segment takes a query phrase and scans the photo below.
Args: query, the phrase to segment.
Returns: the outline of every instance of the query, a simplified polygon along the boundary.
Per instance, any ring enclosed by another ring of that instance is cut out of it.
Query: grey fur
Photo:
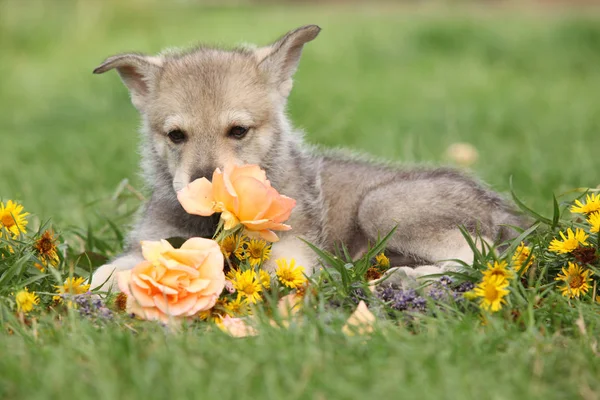
[[[279,256],[294,257],[310,271],[317,261],[298,236],[330,251],[338,243],[346,243],[357,256],[371,243],[397,225],[398,229],[388,246],[396,261],[408,266],[431,264],[444,267],[444,260],[458,258],[467,261],[473,256],[457,227],[464,226],[475,236],[479,234],[491,241],[499,242],[512,235],[502,224],[521,225],[520,219],[500,196],[461,172],[444,168],[409,168],[365,160],[331,151],[321,152],[305,144],[301,133],[293,130],[285,113],[287,98],[304,43],[316,37],[321,29],[313,25],[299,28],[287,34],[272,45],[263,48],[226,50],[203,47],[184,52],[167,52],[155,57],[127,54],[111,57],[93,72],[100,73],[116,68],[131,93],[133,103],[139,110],[143,120],[142,169],[152,195],[130,235],[127,254],[102,268],[94,275],[92,286],[100,286],[113,271],[132,268],[141,258],[139,241],[174,237],[212,237],[218,219],[187,215],[176,199],[176,191],[198,177],[211,175],[215,168],[230,164],[256,163],[265,169],[273,186],[281,193],[296,199],[297,203],[289,222],[293,230],[280,235],[282,240],[274,245],[272,260]],[[251,126],[250,133],[240,141],[226,136],[231,125]],[[188,133],[185,144],[174,145],[167,137],[168,130],[179,129]],[[271,259],[266,268],[274,267]]]

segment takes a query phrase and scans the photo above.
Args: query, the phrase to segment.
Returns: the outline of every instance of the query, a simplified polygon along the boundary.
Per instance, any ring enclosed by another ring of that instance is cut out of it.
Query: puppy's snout
[[[205,178],[210,181],[212,181],[213,170],[211,169],[203,169],[199,170],[196,170],[193,174],[192,172],[190,182],[192,182],[196,180],[201,178]]]

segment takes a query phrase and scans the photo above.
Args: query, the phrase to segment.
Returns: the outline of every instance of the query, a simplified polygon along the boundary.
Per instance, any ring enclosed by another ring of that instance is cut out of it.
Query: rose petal
[[[130,296],[131,291],[130,293],[129,285],[131,284],[131,275],[132,271],[130,270],[125,270],[127,271],[122,271],[117,273],[117,276],[118,286],[121,291],[129,296]]]
[[[137,285],[133,284],[129,286],[130,292],[128,298],[130,297],[136,301],[140,306],[145,307],[154,307],[155,305],[151,295],[150,296],[150,291],[145,290],[140,288]]]
[[[272,242],[277,242],[279,241],[279,237],[273,232],[270,230],[264,230],[259,232],[261,238],[262,238],[267,241]]]
[[[144,259],[154,264],[158,263],[158,259],[163,252],[174,249],[167,240],[163,240],[159,241],[141,241],[142,253]]]
[[[221,173],[220,169],[217,168],[213,175],[213,193],[215,201],[222,203],[226,210],[231,211],[229,212],[237,213],[238,200],[237,195],[233,186],[232,187],[226,168],[225,173]]]
[[[233,184],[241,176],[247,177],[251,177],[257,180],[262,183],[266,186],[271,187],[270,183],[266,177],[266,172],[257,165],[243,165],[239,166],[232,166],[226,169],[230,180]]]
[[[237,215],[238,219],[243,220],[254,220],[259,219],[263,216],[270,206],[274,196],[263,183],[252,177],[240,177],[235,182],[235,188],[239,198],[239,209]]]
[[[215,199],[213,192],[213,184],[205,178],[200,178],[190,183],[183,189],[177,193],[177,198],[187,213],[196,215],[209,216],[214,213],[213,206]]]
[[[197,296],[193,295],[187,296],[182,299],[178,299],[178,301],[169,301],[167,296],[161,294],[157,294],[152,297],[157,308],[162,312],[168,315],[175,316],[179,316],[185,313],[192,308],[197,301],[198,300]]]

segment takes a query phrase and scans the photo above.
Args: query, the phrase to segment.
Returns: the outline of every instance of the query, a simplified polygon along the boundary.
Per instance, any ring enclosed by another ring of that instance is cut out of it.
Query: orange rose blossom
[[[291,226],[283,224],[290,216],[293,208],[296,204],[295,200],[280,194],[274,189],[266,178],[266,172],[256,165],[227,166],[222,173],[218,167],[213,174],[212,182],[204,178],[197,179],[178,192],[178,198],[184,209],[191,214],[207,216],[220,212],[221,218],[224,222],[224,229],[229,230],[241,223],[245,227],[248,234],[256,233],[262,238],[273,243],[279,239],[273,231],[283,231],[290,230]]]
[[[224,259],[217,241],[201,238],[190,238],[178,249],[173,248],[165,239],[158,242],[142,241],[142,250],[145,260],[131,270],[119,272],[118,277],[119,289],[127,295],[126,311],[145,319],[167,322],[171,319],[180,320],[186,317],[191,317],[214,306],[225,285]]]

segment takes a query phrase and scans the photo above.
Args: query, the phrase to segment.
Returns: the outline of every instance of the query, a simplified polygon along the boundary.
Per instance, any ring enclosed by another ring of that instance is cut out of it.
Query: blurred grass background
[[[444,150],[454,142],[470,142],[479,150],[480,159],[473,167],[475,173],[501,191],[508,191],[509,177],[513,176],[516,191],[529,205],[549,211],[552,195],[575,187],[600,185],[600,134],[600,14],[593,8],[558,7],[543,5],[514,6],[470,4],[368,4],[208,6],[195,2],[89,1],[1,1],[0,10],[0,197],[21,200],[29,211],[61,223],[84,224],[95,209],[87,203],[109,196],[124,177],[139,187],[137,143],[138,117],[116,73],[96,77],[90,72],[108,55],[126,51],[157,52],[166,47],[185,47],[202,41],[230,46],[246,42],[266,44],[299,25],[314,23],[324,28],[319,38],[306,47],[290,100],[290,114],[295,125],[306,130],[309,141],[327,146],[345,146],[383,158],[408,162],[444,162]]]

